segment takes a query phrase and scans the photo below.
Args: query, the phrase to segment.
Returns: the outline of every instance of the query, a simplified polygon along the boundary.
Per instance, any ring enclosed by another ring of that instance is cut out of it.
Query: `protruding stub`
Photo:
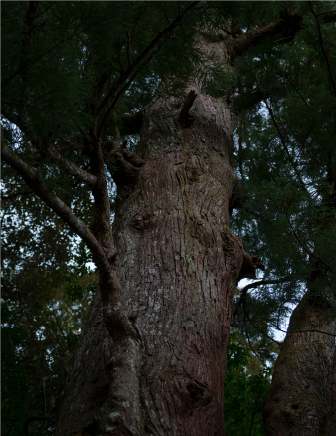
[[[191,90],[188,95],[181,110],[178,120],[182,125],[184,127],[190,127],[193,121],[193,119],[189,112],[197,96],[197,95],[194,90]]]
[[[244,252],[243,255],[243,261],[242,265],[237,281],[238,281],[244,278],[255,279],[256,279],[255,271],[258,269],[264,270],[265,268],[260,259],[258,255],[250,256],[248,253]]]

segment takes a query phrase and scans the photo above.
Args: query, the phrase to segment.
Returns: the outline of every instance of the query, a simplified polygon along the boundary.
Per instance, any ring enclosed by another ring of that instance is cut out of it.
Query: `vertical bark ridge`
[[[129,317],[141,338],[141,352],[137,352],[133,343],[124,343],[129,355],[123,356],[123,344],[106,337],[106,325],[96,323],[101,306],[100,297],[96,298],[90,314],[89,326],[83,333],[63,410],[71,409],[71,417],[59,432],[60,436],[108,435],[157,436],[224,436],[224,382],[226,355],[231,319],[231,310],[234,291],[243,260],[243,249],[241,240],[229,230],[230,215],[229,208],[235,176],[233,169],[233,133],[235,121],[223,99],[216,99],[203,94],[196,86],[191,86],[198,96],[189,112],[190,126],[181,126],[179,115],[183,103],[174,98],[161,98],[144,111],[142,132],[137,154],[146,161],[139,169],[138,176],[131,188],[119,182],[113,233],[118,255],[118,273]],[[102,389],[96,400],[81,399],[81,393],[94,391],[95,387]],[[118,367],[115,357],[120,353],[125,365]],[[123,423],[122,427],[112,427],[116,417]],[[138,380],[127,376],[136,372],[140,375]],[[125,398],[132,399],[126,405]]]
[[[241,241],[229,229],[229,200],[232,193],[234,173],[232,167],[232,138],[229,126],[222,121],[228,116],[220,118],[218,101],[199,94],[190,113],[195,119],[190,128],[180,128],[176,122],[179,112],[176,99],[157,102],[145,115],[139,152],[146,162],[142,167],[133,193],[126,198],[120,193],[114,230],[119,256],[119,270],[127,304],[143,339],[143,354],[140,373],[141,402],[145,419],[144,434],[177,435],[224,435],[223,402],[226,349],[229,332],[233,294],[241,264],[243,251]],[[216,119],[212,118],[213,112],[217,114]]]

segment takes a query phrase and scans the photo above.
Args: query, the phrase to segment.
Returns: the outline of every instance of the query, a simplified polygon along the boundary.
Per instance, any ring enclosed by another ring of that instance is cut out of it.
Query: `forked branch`
[[[111,274],[111,269],[107,258],[101,246],[93,235],[83,221],[79,219],[65,203],[58,197],[50,192],[43,179],[39,171],[29,165],[21,158],[14,153],[2,140],[1,158],[20,174],[30,188],[50,207],[56,212],[58,216],[62,218],[76,234],[82,238],[92,252],[99,271],[109,275]]]

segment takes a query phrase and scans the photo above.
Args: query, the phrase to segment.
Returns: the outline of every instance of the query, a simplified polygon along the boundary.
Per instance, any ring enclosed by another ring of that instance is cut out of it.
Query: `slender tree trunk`
[[[324,296],[308,291],[303,299],[294,311],[291,317],[288,332],[275,365],[271,385],[264,402],[263,416],[265,425],[265,432],[267,436],[328,436],[335,433],[335,427],[330,427],[335,419],[335,396],[335,386],[332,387],[332,381],[335,376],[335,364],[333,365],[335,350],[336,314],[335,288]]]
[[[134,184],[118,184],[115,222],[113,227],[118,254],[119,275],[130,317],[141,337],[141,352],[132,364],[139,365],[138,386],[133,386],[134,392],[138,391],[138,404],[126,411],[129,415],[123,417],[123,425],[116,429],[113,423],[114,415],[126,413],[116,408],[115,393],[110,390],[113,373],[109,367],[114,346],[102,320],[102,311],[99,297],[94,301],[87,328],[82,333],[73,370],[60,417],[57,435],[111,434],[152,435],[224,435],[223,403],[226,350],[230,327],[233,295],[243,260],[243,249],[240,239],[229,230],[229,207],[234,181],[232,136],[234,120],[223,102],[202,94],[194,87],[198,94],[189,114],[187,126],[179,120],[181,105],[175,98],[159,98],[145,113],[138,153],[145,161]],[[128,382],[120,379],[120,390]],[[125,378],[130,368],[124,367]]]

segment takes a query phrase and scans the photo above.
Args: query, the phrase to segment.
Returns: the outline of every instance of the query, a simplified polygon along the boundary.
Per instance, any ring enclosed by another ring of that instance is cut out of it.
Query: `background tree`
[[[229,212],[242,203],[243,196],[234,185],[232,135],[238,118],[234,112],[242,112],[237,149],[237,164],[250,199],[233,224],[244,237],[245,249],[260,256],[267,267],[261,285],[270,285],[250,296],[244,289],[235,309],[235,328],[243,331],[251,348],[259,343],[261,362],[272,356],[272,324],[279,325],[293,303],[301,298],[297,291],[304,282],[313,283],[313,298],[305,297],[312,309],[306,310],[306,324],[316,330],[312,317],[323,323],[321,308],[328,304],[328,326],[318,325],[333,338],[333,289],[330,284],[336,257],[326,242],[333,242],[333,194],[324,195],[326,168],[333,167],[334,105],[323,103],[326,89],[333,91],[332,40],[333,16],[330,2],[312,6],[305,3],[197,3],[126,3],[106,2],[31,2],[3,3],[4,62],[3,69],[3,158],[24,178],[28,186],[70,226],[90,248],[98,270],[104,317],[103,323],[99,292],[92,307],[87,326],[82,334],[59,423],[58,434],[77,432],[95,434],[99,429],[115,434],[192,434],[196,433],[223,434],[223,386],[226,348],[232,313],[231,308],[236,280],[253,274],[260,261],[245,254],[237,237],[229,230]],[[321,343],[326,351],[323,384],[311,381],[312,390],[325,388],[324,413],[318,413],[318,430],[330,408],[331,351],[335,345],[317,338],[315,351]],[[308,134],[304,123],[293,125],[289,109],[297,104],[296,94],[305,111],[316,124]],[[110,193],[105,184],[111,175],[118,188],[113,240],[110,228]],[[285,423],[271,411],[276,388],[272,388],[265,410],[267,432]],[[290,408],[292,429],[302,426],[299,402],[282,402],[282,409]],[[136,149],[118,145],[141,129],[141,139]],[[75,206],[84,191],[85,206],[91,190],[94,202],[92,210]],[[279,43],[292,43],[302,26],[302,15],[306,29],[298,48]],[[312,101],[321,103],[321,117],[313,116],[307,109]],[[73,298],[79,291],[77,279],[68,279],[67,288]],[[321,162],[320,170],[305,159],[303,149]],[[303,219],[308,210],[315,231],[308,232]],[[322,64],[309,46],[309,37],[319,48]],[[327,72],[326,80],[310,81],[317,71]],[[44,431],[52,424],[52,413],[45,415]],[[15,137],[14,123],[19,129],[19,141]],[[323,125],[323,140],[317,135]],[[307,68],[309,54],[314,62]],[[17,353],[20,342],[11,348]],[[279,250],[286,242],[288,251]],[[287,371],[295,376],[295,367]]]

